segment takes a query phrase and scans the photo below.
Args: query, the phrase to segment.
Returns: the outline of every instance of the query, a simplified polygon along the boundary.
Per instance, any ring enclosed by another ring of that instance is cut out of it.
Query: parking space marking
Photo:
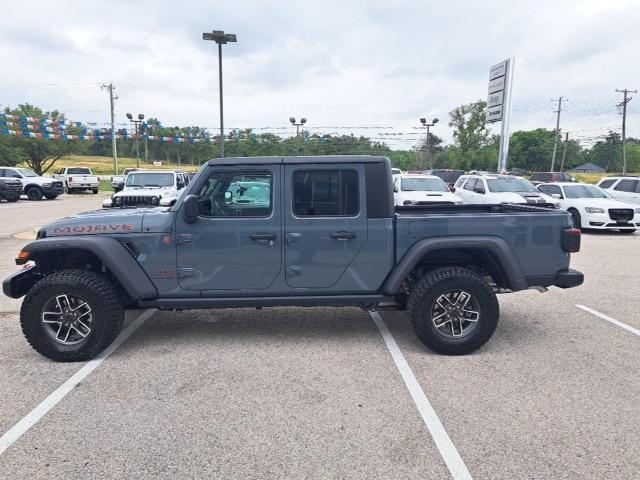
[[[77,372],[47,397],[28,414],[17,423],[0,438],[0,455],[5,451],[43,417],[71,391],[92,372],[138,329],[141,325],[155,313],[156,309],[147,309],[132,322],[114,341],[109,347],[93,359],[89,361]]]
[[[602,319],[607,321],[624,329],[636,335],[640,336],[640,330],[637,329],[617,320],[610,317],[597,311],[583,305],[577,304],[575,306]]]
[[[368,311],[380,332],[391,355],[419,412],[452,476],[456,480],[472,480],[471,475],[445,429],[439,418],[422,389],[409,365],[391,333],[378,312],[374,311]]]

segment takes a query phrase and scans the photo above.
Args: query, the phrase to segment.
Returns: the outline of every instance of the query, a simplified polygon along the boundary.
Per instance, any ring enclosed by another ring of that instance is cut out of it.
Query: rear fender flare
[[[383,292],[387,294],[395,294],[399,292],[403,281],[424,256],[444,249],[479,250],[485,251],[498,261],[501,268],[505,275],[510,289],[514,291],[527,289],[528,285],[522,271],[519,263],[513,251],[506,241],[499,237],[487,236],[456,236],[451,237],[439,237],[420,240],[411,247],[400,260],[383,284]]]

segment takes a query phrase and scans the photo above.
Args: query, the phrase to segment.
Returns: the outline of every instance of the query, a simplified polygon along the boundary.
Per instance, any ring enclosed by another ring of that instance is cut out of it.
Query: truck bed
[[[553,276],[559,268],[568,268],[570,256],[562,248],[562,231],[572,226],[569,214],[565,211],[524,205],[503,204],[495,205],[442,205],[396,208],[395,222],[396,228],[396,258],[398,262],[416,243],[429,240],[442,242],[443,255],[449,255],[454,252],[446,252],[448,242],[463,241],[468,239],[471,244],[475,236],[493,237],[509,254],[512,263],[516,263],[519,270],[531,277]]]

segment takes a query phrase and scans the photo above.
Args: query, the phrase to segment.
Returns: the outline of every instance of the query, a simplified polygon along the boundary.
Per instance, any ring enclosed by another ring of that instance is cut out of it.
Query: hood
[[[403,191],[396,194],[403,200],[409,200],[425,202],[462,202],[461,198],[453,193],[449,192],[427,191]]]
[[[47,225],[38,232],[38,238],[44,236],[48,237],[57,236],[99,234],[107,234],[111,235],[115,234],[138,233],[142,233],[142,225],[144,216],[153,209],[119,209],[115,210],[100,210],[81,213],[73,217],[65,218]]]

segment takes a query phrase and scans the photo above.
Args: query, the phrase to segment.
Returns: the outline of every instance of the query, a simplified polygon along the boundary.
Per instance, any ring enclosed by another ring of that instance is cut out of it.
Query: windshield
[[[574,185],[570,186],[564,186],[565,197],[574,199],[579,198],[610,198],[601,188],[596,186],[590,185]]]
[[[168,187],[174,185],[174,173],[130,173],[126,179],[126,186],[133,187]]]
[[[430,173],[441,178],[446,182],[451,184],[455,182],[459,177],[465,173],[463,170],[434,170]]]
[[[79,175],[91,175],[91,172],[89,168],[69,168],[67,171],[68,174]]]
[[[20,172],[24,177],[37,177],[38,175],[32,171],[28,169],[22,168],[17,168],[16,170]]]
[[[439,178],[403,178],[401,181],[401,189],[404,191],[426,191],[447,192],[449,190],[445,182]]]
[[[519,178],[496,178],[494,179],[487,179],[488,188],[492,192],[515,192],[519,193],[524,192],[533,192],[538,193],[538,192],[532,183],[525,179]]]

